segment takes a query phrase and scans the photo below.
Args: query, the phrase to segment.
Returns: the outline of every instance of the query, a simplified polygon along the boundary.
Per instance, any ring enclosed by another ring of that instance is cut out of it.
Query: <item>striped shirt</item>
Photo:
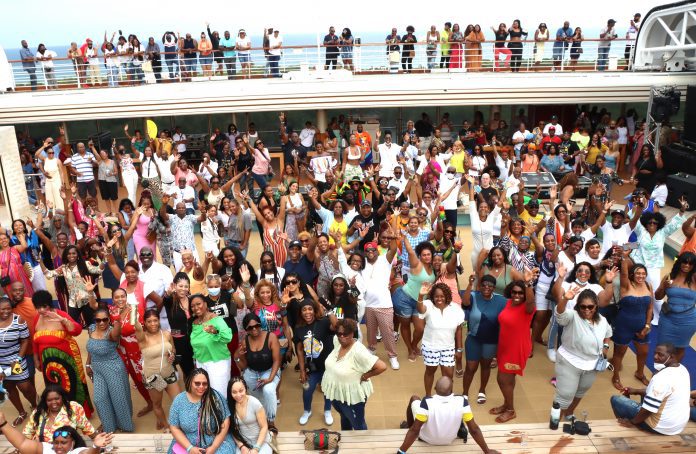
[[[15,362],[19,362],[22,368],[22,372],[18,374],[13,373],[9,374],[5,371],[7,380],[15,381],[27,379],[29,375],[26,360],[19,356],[22,339],[29,339],[30,335],[26,321],[19,322],[20,317],[16,314],[12,314],[12,319],[8,327],[0,328],[0,368],[5,369],[11,367]]]
[[[71,157],[65,160],[64,164],[72,166],[76,171],[80,173],[77,177],[77,182],[90,182],[94,180],[93,163],[97,162],[94,156],[90,152],[86,152],[84,156],[83,156],[78,153],[73,154]]]

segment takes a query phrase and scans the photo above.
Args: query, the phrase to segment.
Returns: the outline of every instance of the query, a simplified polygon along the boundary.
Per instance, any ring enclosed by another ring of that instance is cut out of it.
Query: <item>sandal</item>
[[[494,407],[489,410],[489,414],[494,415],[500,415],[508,410],[506,408],[504,405],[502,405],[498,407]]]
[[[477,403],[483,405],[481,404],[485,404],[487,400],[485,393],[481,392],[479,392],[477,398]]]
[[[644,375],[642,376],[638,376],[636,372],[634,375],[634,378],[640,381],[644,386],[648,386],[649,382],[649,381]]]
[[[493,369],[497,368],[498,364],[497,362],[497,358],[493,358],[491,362],[491,369]]]
[[[516,412],[513,410],[506,410],[494,419],[498,423],[504,423],[516,418]]]
[[[27,412],[25,411],[24,411],[18,415],[13,421],[12,423],[12,427],[16,427],[19,425],[21,425],[28,416]]]
[[[612,383],[615,389],[620,390],[618,391],[623,391],[624,387],[621,382],[620,377],[616,376],[612,378]]]
[[[456,377],[461,378],[463,377],[464,373],[463,369],[456,369],[455,372]]]
[[[411,362],[415,362],[417,357],[416,353],[415,352],[408,354],[408,361]]]

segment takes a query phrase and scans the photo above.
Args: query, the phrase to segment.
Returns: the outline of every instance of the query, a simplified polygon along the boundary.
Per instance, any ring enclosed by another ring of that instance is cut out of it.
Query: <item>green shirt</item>
[[[216,316],[203,324],[193,324],[190,340],[195,359],[200,363],[214,362],[229,359],[231,356],[227,345],[232,339],[232,331],[222,317]],[[212,326],[217,330],[217,334],[211,334],[204,331],[204,327],[209,325]]]

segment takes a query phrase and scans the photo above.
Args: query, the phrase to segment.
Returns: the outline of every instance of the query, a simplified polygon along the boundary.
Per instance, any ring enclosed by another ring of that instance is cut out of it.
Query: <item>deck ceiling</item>
[[[8,93],[0,96],[0,125],[45,122],[180,115],[291,110],[438,106],[601,103],[648,102],[650,86],[675,85],[685,91],[686,85],[696,84],[696,73],[571,72],[545,73],[426,74],[358,76],[339,80],[301,80],[267,79],[178,83],[114,88]]]

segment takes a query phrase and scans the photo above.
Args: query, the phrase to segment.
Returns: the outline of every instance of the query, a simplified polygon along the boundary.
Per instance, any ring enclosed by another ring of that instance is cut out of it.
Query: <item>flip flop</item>
[[[455,372],[456,377],[461,378],[463,377],[464,373],[463,369],[456,369]]]
[[[506,410],[494,419],[498,423],[504,423],[516,418],[516,412],[513,410]]]
[[[481,404],[485,404],[487,400],[485,393],[479,392],[477,398],[477,403],[483,405]]]
[[[620,377],[616,376],[618,377],[616,377],[612,379],[612,383],[616,390],[623,391],[624,387],[621,383]]]
[[[498,406],[500,407],[495,407],[490,409],[489,412],[489,414],[494,415],[500,415],[507,411],[505,407],[503,406]]]
[[[497,368],[498,365],[497,358],[493,358],[491,362],[491,369],[493,369]]]
[[[27,412],[23,412],[17,416],[13,421],[12,423],[12,427],[16,427],[19,425],[21,425],[28,416]]]

